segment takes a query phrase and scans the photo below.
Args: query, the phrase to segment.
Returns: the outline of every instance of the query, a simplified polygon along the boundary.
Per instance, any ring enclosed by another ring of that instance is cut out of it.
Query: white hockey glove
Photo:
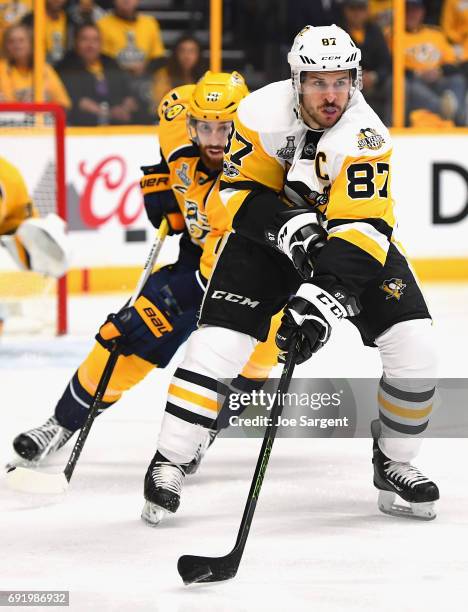
[[[2,237],[2,243],[6,248],[17,265],[22,269],[34,271],[44,275],[59,278],[67,271],[69,264],[69,256],[68,239],[65,233],[65,222],[54,213],[50,213],[42,218],[31,218],[26,220],[20,225],[15,234]]]
[[[327,241],[327,233],[317,222],[317,215],[306,208],[292,208],[279,213],[275,217],[275,226],[266,230],[266,237],[270,244],[278,249],[290,259],[304,280],[310,280],[313,273],[314,262],[320,251]]]
[[[284,310],[281,324],[276,335],[276,344],[281,351],[278,360],[284,362],[294,338],[296,343],[296,365],[305,362],[328,341],[332,329],[341,319],[358,314],[359,308],[355,298],[348,295],[344,288],[336,286],[329,292],[311,283],[303,283],[299,288],[297,294],[291,298]]]

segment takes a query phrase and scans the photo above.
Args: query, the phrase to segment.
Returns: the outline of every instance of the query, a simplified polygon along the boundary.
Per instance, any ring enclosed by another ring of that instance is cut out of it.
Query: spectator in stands
[[[385,31],[385,29],[391,27],[392,23],[394,6],[394,0],[369,0],[370,17],[375,22]],[[440,15],[441,5],[445,0],[424,0],[424,4],[426,9],[426,23],[438,24]]]
[[[52,65],[57,64],[64,56],[71,40],[71,26],[64,8],[67,0],[46,0],[45,7],[46,12],[45,23],[45,41],[47,56],[47,61]],[[23,18],[22,23],[32,28],[34,24],[34,15],[33,11]]]
[[[4,1],[0,6],[0,44],[2,40],[4,31],[10,26],[20,22],[23,17],[28,13],[32,11],[33,4],[33,0],[16,0],[14,1]]]
[[[444,33],[451,43],[462,47],[468,39],[468,2],[461,0],[445,0],[442,10],[441,21],[441,25]]]
[[[456,124],[463,125],[465,121],[464,99],[465,95],[465,80],[460,71],[454,49],[440,29],[424,24],[425,10],[423,0],[406,0],[406,33],[404,38],[405,58],[407,115],[416,109],[426,109],[441,116],[445,119],[454,120]]]
[[[69,111],[68,118],[70,125],[81,126],[90,126],[114,124],[125,124],[136,123],[140,121],[139,108],[137,100],[129,94],[128,76],[118,65],[115,60],[106,56],[101,53],[101,38],[99,28],[94,24],[90,23],[77,27],[75,34],[74,48],[57,67],[59,73],[72,100],[72,106]]]
[[[154,83],[153,96],[156,107],[167,92],[173,88],[181,85],[194,83],[199,80],[206,70],[206,66],[201,57],[201,46],[198,40],[191,36],[182,36],[176,43],[173,49],[169,60],[167,66],[163,67],[156,71],[154,79]]]
[[[138,0],[114,0],[114,10],[96,23],[101,31],[103,53],[115,59],[121,68],[131,74],[131,94],[138,100],[141,107],[146,109],[147,117],[144,123],[156,121],[155,107],[152,94],[153,82],[153,77],[156,70],[165,64],[165,51],[158,22],[155,18],[137,13]]]
[[[68,9],[68,15],[70,20],[74,27],[80,26],[87,23],[95,23],[100,19],[105,16],[105,11],[93,0],[76,0]]]
[[[307,24],[315,26],[323,26],[338,22],[340,18],[340,0],[295,0],[288,11],[288,22],[287,26],[288,30],[287,37],[289,41],[292,38]]]
[[[392,23],[393,7],[393,0],[369,0],[369,10],[371,19],[376,23],[383,29],[390,27]]]
[[[152,16],[142,15],[137,12],[138,0],[115,0],[113,11],[98,21],[98,26],[101,32],[103,53],[117,60],[120,67],[130,72],[135,76],[152,75],[156,69],[165,63],[164,57],[165,51],[158,21]]]
[[[0,60],[0,100],[10,102],[29,102],[33,100],[33,61],[32,34],[30,28],[21,24],[9,27],[4,34],[3,46],[4,52],[4,59]],[[70,107],[71,103],[66,91],[55,70],[49,65],[45,63],[44,72],[44,96],[46,101],[60,104],[66,108]]]
[[[362,50],[362,72],[363,92],[367,100],[383,120],[384,111],[391,89],[391,57],[383,33],[378,25],[370,21],[368,0],[344,0],[342,27],[348,32],[355,43]]]

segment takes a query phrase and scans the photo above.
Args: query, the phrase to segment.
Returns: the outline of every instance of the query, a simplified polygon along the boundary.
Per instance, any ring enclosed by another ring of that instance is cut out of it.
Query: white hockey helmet
[[[326,72],[344,70],[351,70],[353,84],[350,96],[357,89],[361,89],[361,51],[355,44],[347,32],[334,24],[333,25],[316,27],[309,25],[305,26],[295,37],[291,50],[288,54],[288,62],[291,68],[292,81],[297,105],[300,105],[301,85],[301,73],[306,71],[321,72]]]

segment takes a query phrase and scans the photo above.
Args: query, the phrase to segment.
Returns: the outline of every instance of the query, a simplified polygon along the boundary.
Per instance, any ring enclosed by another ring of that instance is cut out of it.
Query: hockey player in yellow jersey
[[[63,221],[53,214],[40,218],[30,196],[23,177],[18,169],[5,158],[0,157],[0,245],[6,249],[18,267],[23,270],[29,270],[57,278],[63,275],[67,267],[67,247]],[[0,332],[7,317],[7,311],[0,302]]]
[[[392,142],[388,131],[360,93],[360,51],[345,31],[333,25],[325,27],[306,26],[297,36],[288,57],[291,68],[291,80],[273,83],[251,94],[240,103],[225,155],[221,197],[232,219],[233,230],[223,242],[203,300],[198,329],[190,336],[183,364],[184,380],[172,382],[197,395],[199,401],[212,399],[217,379],[230,379],[245,361],[255,341],[267,338],[271,317],[286,307],[275,341],[285,355],[293,342],[297,364],[306,361],[326,344],[334,327],[346,319],[358,328],[364,344],[378,348],[384,369],[378,396],[379,419],[373,423],[374,484],[379,490],[379,508],[385,512],[424,519],[435,518],[434,502],[439,496],[437,486],[410,464],[418,451],[432,408],[437,361],[431,321],[427,306],[406,259],[394,237],[395,223],[391,188]],[[168,402],[180,415],[195,408],[181,393],[169,395]],[[185,447],[185,462],[196,452],[196,443]],[[408,508],[395,503],[395,494],[406,501]]]
[[[197,85],[187,85],[172,90],[161,103],[159,136],[161,160],[158,164],[143,167],[142,189],[147,215],[155,227],[159,226],[164,216],[174,232],[181,232],[179,261],[152,274],[134,308],[125,308],[109,317],[97,337],[98,342],[69,382],[51,417],[41,426],[19,435],[14,442],[15,451],[26,461],[37,461],[62,447],[83,424],[108,356],[109,343],[119,334],[121,353],[103,399],[102,411],[118,401],[124,392],[139,382],[155,367],[165,367],[180,346],[195,328],[206,279],[210,276],[216,248],[225,231],[229,229],[229,218],[219,198],[219,181],[223,159],[223,151],[238,103],[248,93],[243,78],[237,73],[215,73],[207,72]],[[152,471],[159,470],[159,481],[164,483],[165,472],[174,470],[182,477],[196,466],[209,440],[218,411],[211,406],[201,407],[192,420],[196,424],[197,454],[191,467],[180,465],[178,443],[185,444],[186,421],[167,407],[158,447],[159,453]],[[259,345],[234,383],[246,389],[255,388],[266,377],[278,358],[273,334],[268,345]],[[152,324],[141,307],[142,303],[148,305],[168,323],[164,332],[157,337],[151,331]],[[152,521],[151,505],[147,504],[145,515]]]

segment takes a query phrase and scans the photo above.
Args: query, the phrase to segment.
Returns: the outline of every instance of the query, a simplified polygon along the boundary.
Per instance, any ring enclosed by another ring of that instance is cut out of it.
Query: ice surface
[[[180,554],[222,555],[232,549],[261,440],[219,439],[209,451],[198,474],[187,478],[180,510],[172,519],[152,530],[138,518],[143,503],[142,483],[147,464],[154,451],[167,387],[175,362],[168,371],[155,371],[94,426],[66,495],[52,499],[11,492],[0,479],[0,589],[69,589],[72,610],[181,612],[279,610],[410,612],[466,609],[468,557],[468,492],[466,484],[466,440],[426,440],[417,465],[439,483],[442,497],[435,522],[422,523],[389,517],[378,512],[372,483],[369,440],[280,439],[276,441],[239,573],[235,579],[223,584],[183,586],[175,566]],[[50,340],[25,338],[3,339],[0,345],[0,383],[1,395],[0,462],[11,460],[11,441],[18,432],[45,421],[73,371],[91,346],[95,326],[124,299],[114,296],[104,299],[72,299],[71,337]],[[441,347],[441,375],[466,377],[468,286],[430,286],[427,291]],[[296,372],[298,376],[379,376],[380,366],[377,351],[361,347],[355,330],[345,323],[323,351]],[[50,469],[61,470],[69,456],[69,445],[53,458]]]

